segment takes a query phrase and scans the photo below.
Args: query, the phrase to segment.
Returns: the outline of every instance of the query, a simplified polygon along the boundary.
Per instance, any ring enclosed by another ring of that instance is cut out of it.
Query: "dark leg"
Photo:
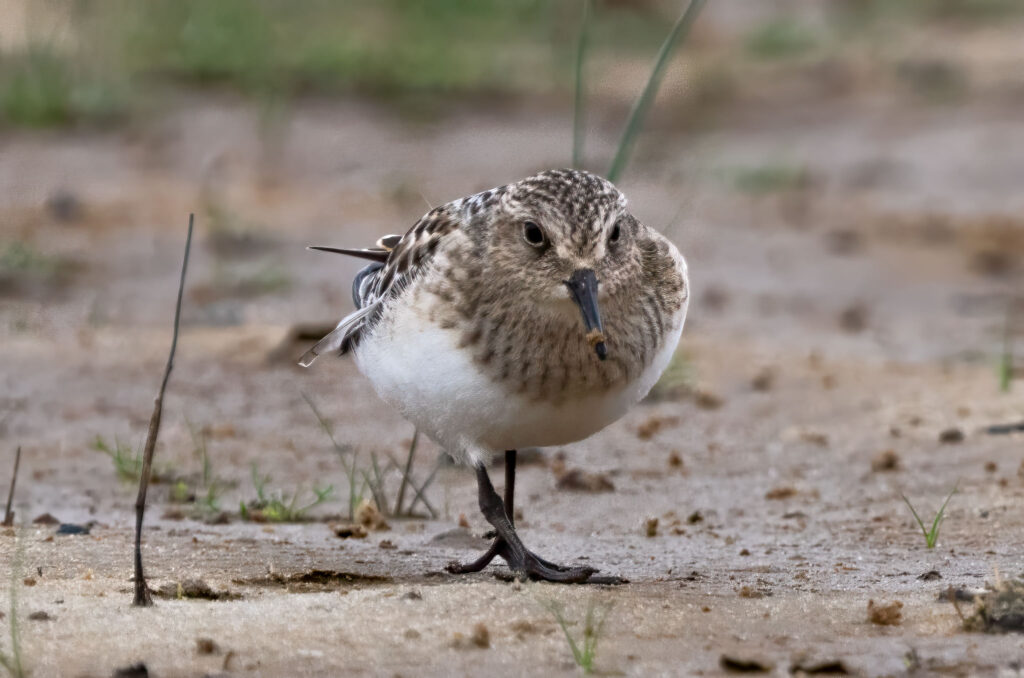
[[[506,502],[502,501],[494,489],[484,465],[477,468],[480,508],[488,522],[494,527],[497,537],[485,554],[474,562],[464,565],[454,563],[448,566],[449,572],[458,573],[474,572],[482,569],[497,555],[503,557],[517,576],[557,582],[576,583],[587,581],[596,570],[588,567],[566,568],[554,565],[527,550],[515,531],[514,525],[506,506],[513,507],[515,463],[515,451],[508,451],[506,455]]]
[[[514,526],[514,501],[517,454],[517,450],[509,450],[505,452],[505,466],[504,505],[509,519]]]
[[[459,574],[478,572],[484,569],[500,552],[504,546],[504,542],[500,537],[496,537],[492,542],[487,551],[475,560],[468,563],[451,562],[446,568],[450,573]],[[505,471],[504,504],[508,507],[509,519],[514,523],[513,511],[516,464],[517,454],[516,450],[507,450],[505,454]]]

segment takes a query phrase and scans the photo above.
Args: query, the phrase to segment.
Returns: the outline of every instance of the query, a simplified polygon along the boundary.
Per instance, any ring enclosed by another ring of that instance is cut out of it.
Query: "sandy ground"
[[[306,103],[279,132],[261,138],[258,115],[236,101],[196,97],[146,128],[87,134],[74,132],[0,136],[0,226],[5,241],[22,240],[63,263],[60,274],[33,271],[4,286],[0,309],[0,478],[4,486],[17,444],[25,451],[15,504],[21,526],[0,536],[3,570],[14,574],[25,664],[35,676],[103,676],[140,661],[156,676],[571,675],[579,671],[548,604],[563,603],[570,632],[580,638],[587,607],[610,605],[594,668],[622,675],[718,675],[725,655],[778,674],[830,667],[861,675],[1017,675],[1024,660],[1022,637],[965,633],[953,605],[937,598],[949,586],[971,590],[1020,572],[1024,526],[1023,436],[988,436],[985,426],[1024,419],[1024,389],[1000,394],[994,367],[1007,296],[1021,291],[1022,223],[1004,215],[1020,214],[1023,130],[1017,109],[983,104],[911,108],[880,101],[688,135],[653,131],[623,186],[640,218],[670,233],[690,260],[695,298],[681,354],[690,380],[588,440],[544,455],[521,469],[518,495],[523,539],[553,561],[585,562],[630,581],[615,587],[508,583],[485,574],[453,578],[442,567],[485,548],[472,475],[445,467],[428,491],[437,519],[396,519],[364,539],[339,539],[326,524],[346,506],[344,490],[303,524],[240,522],[235,506],[254,497],[249,468],[254,461],[281,491],[346,481],[340,464],[301,395],[312,397],[333,422],[340,442],[402,457],[412,428],[378,402],[350,361],[326,361],[305,372],[291,364],[305,345],[282,343],[294,323],[329,321],[349,309],[348,280],[359,264],[304,252],[306,243],[357,244],[404,228],[432,204],[566,162],[568,112],[518,105],[502,110],[465,110],[442,121],[411,123],[365,104]],[[205,432],[214,474],[229,484],[220,504],[233,515],[227,525],[182,518],[165,485],[154,486],[144,538],[146,561],[153,588],[199,579],[231,596],[222,600],[159,600],[151,610],[130,608],[132,485],[119,482],[110,461],[90,446],[97,435],[140,445],[166,353],[186,214],[199,219],[178,357],[168,393],[157,466],[180,476],[199,472],[188,423]],[[806,166],[811,181],[778,193],[743,194],[722,178],[735,168],[779,161]],[[928,518],[955,486],[937,548],[928,550],[900,495],[904,493]],[[555,477],[565,467],[603,474],[615,489],[597,493],[558,490]],[[868,601],[903,603],[901,623],[886,627],[868,621]],[[48,511],[64,523],[95,523],[89,535],[67,536],[28,521]],[[616,130],[596,127],[589,152],[606,155]],[[413,473],[422,482],[439,452],[427,443]],[[71,219],[59,219],[61,194],[75,204]],[[872,463],[890,449],[895,469]]]

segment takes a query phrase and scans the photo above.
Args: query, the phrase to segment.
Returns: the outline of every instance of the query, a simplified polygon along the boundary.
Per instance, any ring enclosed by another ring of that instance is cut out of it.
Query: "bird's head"
[[[642,226],[626,209],[626,199],[616,187],[606,180],[589,172],[565,169],[546,171],[511,185],[494,199],[488,249],[489,265],[495,268],[494,280],[502,280],[509,293],[518,294],[540,312],[573,313],[582,318],[581,337],[590,343],[599,359],[606,359],[607,349],[601,313],[601,301],[617,295],[629,280],[636,280],[641,263],[641,254],[636,237]]]

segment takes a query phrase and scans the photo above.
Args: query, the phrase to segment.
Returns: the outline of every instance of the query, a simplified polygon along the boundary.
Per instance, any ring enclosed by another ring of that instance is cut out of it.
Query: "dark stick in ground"
[[[178,339],[182,299],[194,221],[194,215],[190,214],[174,318],[172,341],[160,389],[154,403],[154,409],[150,420],[139,483],[139,490],[136,502],[136,524],[134,548],[134,606],[152,606],[152,600],[144,578],[141,549],[141,536],[148,486],[150,479],[154,450],[161,422],[163,398],[172,368]]]
[[[20,464],[21,450],[20,445],[16,451],[15,459],[4,516],[2,525],[6,527],[12,526],[14,516],[12,510],[12,505],[16,482],[17,477]]]

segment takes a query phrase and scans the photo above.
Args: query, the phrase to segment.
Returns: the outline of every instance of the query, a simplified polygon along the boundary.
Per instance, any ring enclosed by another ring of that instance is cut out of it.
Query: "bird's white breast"
[[[526,398],[481,371],[473,360],[472,350],[459,346],[459,332],[441,327],[429,320],[429,304],[437,301],[432,295],[416,294],[414,299],[402,299],[357,347],[354,354],[359,369],[371,382],[379,395],[459,460],[472,463],[485,454],[526,447],[561,445],[584,439],[613,422],[647,394],[671,360],[681,336],[687,305],[683,303],[653,358],[639,376],[626,384],[579,397],[550,402]]]

